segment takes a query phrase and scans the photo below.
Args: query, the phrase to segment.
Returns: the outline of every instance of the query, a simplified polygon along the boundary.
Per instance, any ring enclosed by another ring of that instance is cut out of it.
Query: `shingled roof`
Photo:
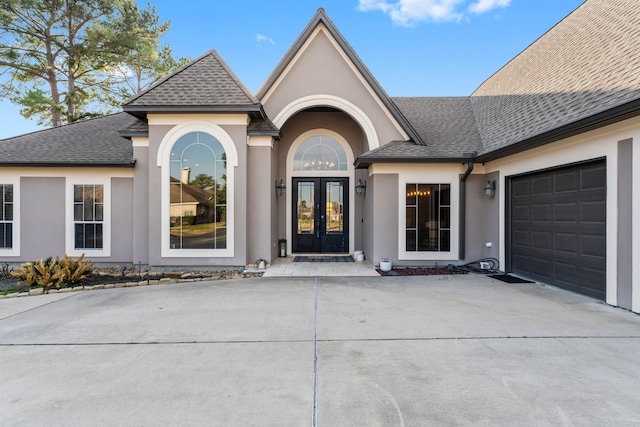
[[[405,144],[389,144],[359,157],[356,163],[362,168],[374,162],[399,161],[458,161],[462,154],[476,151],[478,161],[488,161],[520,150],[555,141],[640,114],[640,9],[636,0],[588,0],[483,83],[469,98],[393,98],[398,107],[425,142],[425,148],[412,148]]]
[[[596,115],[619,108],[620,119],[639,107],[627,104],[640,98],[640,6],[637,0],[588,0],[487,80],[470,96],[484,147],[483,153],[490,153],[513,144],[517,144],[590,118],[597,119]]]
[[[261,106],[258,100],[245,86],[214,49],[181,68],[163,79],[155,85],[124,102],[123,107],[124,111],[134,113],[159,112],[238,112],[261,111]]]
[[[121,136],[118,131],[133,126],[140,120],[126,113],[114,114],[39,131],[11,138],[0,140],[0,167],[5,166],[104,166],[131,167],[134,163],[132,145],[131,141]]]

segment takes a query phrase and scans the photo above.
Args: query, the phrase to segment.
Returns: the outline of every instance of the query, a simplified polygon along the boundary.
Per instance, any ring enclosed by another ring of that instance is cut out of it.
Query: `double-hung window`
[[[14,208],[13,185],[11,184],[0,184],[0,249],[12,249],[13,247]]]
[[[86,249],[99,250],[104,248],[104,189],[103,185],[74,185],[74,209],[73,213],[74,241],[74,249]]]

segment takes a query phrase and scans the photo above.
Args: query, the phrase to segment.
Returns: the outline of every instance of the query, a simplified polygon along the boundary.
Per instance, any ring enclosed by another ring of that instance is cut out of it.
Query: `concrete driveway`
[[[640,425],[640,317],[581,296],[535,284],[504,284],[481,275],[456,276],[347,278],[272,278],[192,283],[116,289],[0,300],[0,425],[58,425],[373,426],[474,425]]]

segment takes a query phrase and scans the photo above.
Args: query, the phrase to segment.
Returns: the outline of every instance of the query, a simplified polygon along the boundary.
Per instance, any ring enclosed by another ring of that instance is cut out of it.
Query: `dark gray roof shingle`
[[[216,51],[212,50],[199,58],[186,65],[148,89],[127,100],[123,105],[124,111],[152,111],[156,110],[168,111],[172,108],[181,111],[209,111],[213,110],[238,111],[260,111],[260,104],[256,97],[249,91],[222,59]]]
[[[430,157],[461,157],[464,152],[479,152],[482,148],[482,141],[478,132],[474,114],[469,97],[397,97],[392,99],[412,125],[429,148]]]
[[[114,114],[35,132],[16,137],[0,140],[0,166],[17,165],[37,165],[112,166],[132,166],[134,161],[131,141],[121,136],[118,131],[129,127],[137,123],[138,119],[126,113],[121,112]]]
[[[640,5],[637,0],[588,0],[487,80],[472,94],[471,99],[484,145],[484,152],[490,152],[528,139],[562,127],[640,98]]]

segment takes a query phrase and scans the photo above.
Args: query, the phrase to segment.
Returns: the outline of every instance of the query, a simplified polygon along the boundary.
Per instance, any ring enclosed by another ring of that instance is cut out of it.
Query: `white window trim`
[[[217,258],[234,257],[234,238],[235,234],[234,221],[234,204],[235,194],[234,187],[235,169],[238,165],[238,155],[232,137],[218,125],[202,120],[192,120],[180,124],[171,129],[164,137],[159,147],[156,164],[161,170],[161,257],[166,258],[172,257],[179,258]],[[170,156],[173,145],[183,136],[193,132],[201,132],[209,134],[216,138],[222,145],[226,153],[227,165],[227,249],[170,249]]]
[[[77,257],[84,254],[87,257],[111,257],[111,251],[111,177],[107,176],[81,175],[66,178],[66,196],[65,201],[66,225],[65,253],[69,256]],[[75,249],[75,242],[74,198],[74,185],[103,185],[104,206],[103,211],[103,249]]]
[[[0,184],[8,184],[13,185],[13,216],[12,225],[13,223],[12,232],[12,248],[0,248],[0,257],[15,257],[20,256],[20,200],[20,178],[16,176],[4,175],[0,175]]]
[[[459,176],[458,171],[416,170],[401,171],[399,178],[398,205],[399,230],[398,231],[398,260],[421,261],[438,261],[443,260],[452,261],[460,259],[458,253],[459,239]],[[449,184],[451,193],[450,210],[450,251],[406,251],[406,197],[405,193],[407,184]]]

